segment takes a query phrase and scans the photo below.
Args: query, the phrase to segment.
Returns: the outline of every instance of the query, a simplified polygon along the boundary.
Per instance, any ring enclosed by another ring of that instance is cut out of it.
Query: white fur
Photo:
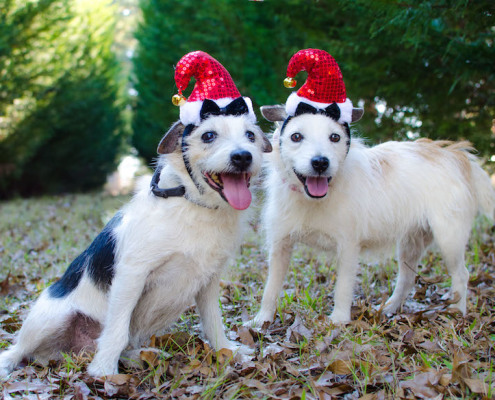
[[[45,361],[57,355],[57,349],[47,348],[47,343],[65,329],[69,316],[78,311],[98,321],[103,327],[97,342],[97,351],[87,371],[95,376],[116,374],[120,353],[129,345],[138,346],[152,335],[170,326],[186,308],[196,301],[206,338],[214,348],[239,349],[239,345],[228,340],[225,334],[218,302],[219,280],[223,268],[238,249],[248,213],[234,209],[206,184],[199,171],[231,171],[230,155],[232,151],[241,149],[251,152],[253,159],[249,172],[256,176],[261,168],[263,142],[259,128],[246,117],[209,117],[188,136],[188,153],[193,173],[202,189],[202,195],[187,173],[179,147],[172,153],[161,157],[158,163],[163,166],[159,188],[170,188],[181,184],[185,186],[187,198],[181,197],[159,198],[150,193],[149,177],[142,180],[134,197],[122,210],[122,223],[112,232],[116,240],[115,273],[108,291],[100,290],[88,276],[84,275],[77,288],[64,298],[52,298],[47,288],[34,305],[19,333],[15,344],[0,355],[0,377],[5,378],[25,356]],[[211,144],[202,143],[200,137],[206,131],[217,131],[218,138]],[[256,141],[252,143],[244,134],[248,130],[256,133]]]
[[[338,272],[334,296],[334,308],[330,318],[335,324],[349,321],[359,257],[388,255],[396,247],[399,261],[399,272],[395,289],[386,304],[384,312],[395,312],[401,305],[413,287],[418,263],[424,251],[433,240],[438,245],[452,280],[452,292],[459,294],[459,301],[453,305],[465,314],[468,276],[464,255],[473,220],[479,210],[493,218],[494,192],[488,176],[469,152],[469,143],[434,142],[424,139],[413,142],[389,142],[370,148],[353,137],[348,155],[345,143],[346,133],[342,126],[325,116],[305,114],[294,118],[288,123],[280,137],[280,128],[275,131],[273,139],[273,152],[268,157],[269,176],[266,182],[267,198],[263,214],[263,223],[269,248],[269,273],[259,314],[247,324],[260,326],[266,321],[273,321],[277,300],[286,274],[294,244],[300,242],[331,253],[336,259]],[[316,156],[327,156],[331,164],[325,176],[331,177],[328,194],[320,199],[311,198],[305,193],[301,182],[294,173],[294,169],[304,175],[313,175],[310,160]],[[305,138],[297,144],[290,139],[293,132],[300,132]],[[330,133],[339,133],[342,138],[337,144],[329,140]]]

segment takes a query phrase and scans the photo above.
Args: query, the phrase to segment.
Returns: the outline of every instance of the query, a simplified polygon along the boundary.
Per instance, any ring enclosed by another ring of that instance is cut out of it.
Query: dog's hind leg
[[[459,309],[465,316],[466,310],[466,305],[467,289],[469,277],[469,273],[465,264],[465,250],[468,240],[468,236],[463,233],[461,229],[457,229],[452,226],[450,234],[443,234],[438,240],[435,236],[435,240],[439,247],[448,271],[452,279],[451,298],[454,299],[458,298],[457,302],[450,305],[449,307]]]
[[[269,264],[269,272],[268,277],[264,291],[260,310],[253,319],[245,323],[246,326],[262,327],[265,322],[273,322],[275,311],[276,313],[277,300],[282,288],[287,272],[293,248],[293,244],[289,237],[285,238],[272,244],[270,251]]]
[[[425,250],[432,243],[432,233],[428,230],[419,230],[406,236],[400,241],[398,251],[398,259],[399,269],[395,288],[392,295],[386,302],[383,312],[387,314],[396,312],[398,308],[402,306],[403,303],[414,287],[415,280],[418,269],[418,264]]]
[[[93,376],[106,376],[118,373],[118,362],[120,355],[129,342],[130,336],[130,324],[132,313],[142,294],[149,271],[134,265],[127,265],[117,268],[110,289],[108,305],[108,309],[101,335],[97,341],[97,350],[92,362],[88,366],[88,373]]]
[[[57,338],[64,329],[70,315],[73,312],[67,299],[56,299],[50,296],[46,289],[33,306],[22,326],[17,336],[15,344],[1,354],[0,355],[0,379],[5,379],[12,371],[23,359],[33,357],[42,362],[48,361],[53,355],[59,351]]]

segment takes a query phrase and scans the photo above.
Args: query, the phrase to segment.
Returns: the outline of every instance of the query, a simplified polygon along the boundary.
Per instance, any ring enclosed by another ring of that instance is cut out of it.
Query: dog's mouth
[[[304,186],[305,191],[310,197],[315,198],[320,198],[325,197],[327,193],[329,188],[329,183],[332,177],[318,176],[304,176],[300,174],[294,169],[294,173]]]
[[[249,190],[251,174],[246,172],[234,173],[225,173],[203,172],[204,178],[208,185],[219,193],[223,199],[229,203],[235,210],[245,210],[250,206],[252,199],[251,191]]]

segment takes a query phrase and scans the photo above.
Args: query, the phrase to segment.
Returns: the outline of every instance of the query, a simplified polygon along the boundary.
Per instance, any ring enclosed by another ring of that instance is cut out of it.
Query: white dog
[[[422,139],[412,142],[389,142],[370,148],[350,136],[349,126],[322,114],[304,114],[286,119],[285,107],[279,106],[261,107],[263,115],[270,121],[287,121],[274,132],[272,144],[274,152],[268,156],[269,174],[266,183],[267,196],[263,219],[269,251],[269,273],[259,313],[248,324],[260,326],[267,321],[273,321],[277,300],[286,274],[294,244],[300,242],[331,253],[336,259],[338,273],[334,296],[334,308],[330,318],[335,323],[350,322],[354,283],[360,256],[378,254],[396,249],[399,262],[399,272],[394,292],[387,302],[384,311],[395,313],[413,288],[418,263],[426,248],[433,242],[438,245],[452,280],[452,295],[457,293],[459,301],[454,305],[465,314],[468,276],[464,256],[474,217],[479,211],[492,217],[494,208],[494,194],[489,177],[477,163],[469,143],[438,142]],[[354,109],[352,121],[360,118],[361,111]]]
[[[238,349],[239,345],[226,339],[218,302],[220,272],[224,266],[238,248],[247,208],[251,202],[250,179],[260,172],[263,151],[271,151],[270,144],[252,118],[242,115],[215,115],[204,119],[198,126],[176,123],[163,138],[157,151],[162,154],[150,186],[149,180],[137,192],[134,197],[107,225],[94,241],[70,266],[62,278],[43,292],[33,307],[18,334],[15,344],[0,355],[0,376],[4,378],[25,358],[34,358],[43,361],[59,357],[61,351],[80,350],[97,342],[97,352],[87,371],[95,376],[117,374],[119,356],[127,345],[138,346],[152,335],[172,324],[191,303],[196,301],[206,338],[214,348]]]

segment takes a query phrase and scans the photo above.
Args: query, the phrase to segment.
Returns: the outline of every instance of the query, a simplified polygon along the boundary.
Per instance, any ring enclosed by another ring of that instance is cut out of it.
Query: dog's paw
[[[387,301],[381,311],[383,315],[392,315],[396,313],[400,306],[393,303],[388,302]]]
[[[12,371],[12,369],[7,367],[4,367],[0,366],[0,382],[5,381],[8,379]]]
[[[272,314],[270,314],[259,312],[254,318],[250,320],[243,323],[243,325],[247,327],[256,328],[260,329],[261,328],[266,324],[270,324],[272,323],[274,319]]]
[[[94,377],[100,377],[118,374],[118,363],[109,362],[104,360],[100,360],[96,357],[88,366],[87,370],[88,374]]]
[[[351,320],[350,312],[346,312],[338,311],[334,310],[330,316],[329,321],[335,325],[343,325],[348,323],[352,321]]]
[[[0,354],[0,381],[4,381],[7,380],[11,373],[13,371],[17,364],[16,360],[14,360],[9,356],[9,352],[5,351],[4,353]]]

